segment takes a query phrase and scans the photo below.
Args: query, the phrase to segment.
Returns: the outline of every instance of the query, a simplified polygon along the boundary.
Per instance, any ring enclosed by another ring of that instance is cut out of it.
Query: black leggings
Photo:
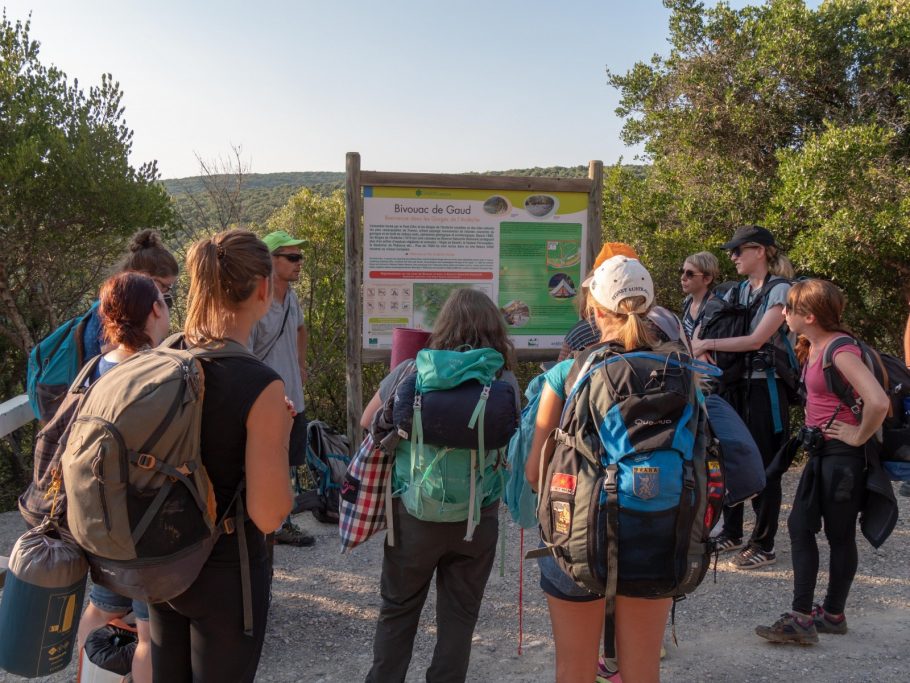
[[[850,588],[857,569],[856,522],[863,500],[865,488],[865,462],[863,449],[850,447],[840,442],[829,441],[821,458],[819,473],[820,506],[824,530],[830,549],[829,580],[822,608],[833,615],[843,613]],[[799,498],[794,503],[788,523],[794,573],[794,592],[792,610],[807,614],[812,610],[819,566],[819,553],[815,535],[802,523],[794,523],[799,516],[805,514],[804,506]]]
[[[177,683],[201,681],[253,682],[257,669],[265,634],[269,605],[270,569],[263,535],[252,524],[247,523],[247,540],[250,545],[253,613],[253,637],[244,635],[240,570],[236,534],[222,537],[194,584],[185,592],[170,602],[150,605],[150,623],[154,682]]]

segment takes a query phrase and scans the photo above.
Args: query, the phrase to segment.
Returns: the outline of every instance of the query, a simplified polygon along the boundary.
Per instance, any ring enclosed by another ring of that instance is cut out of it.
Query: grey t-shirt
[[[277,302],[273,299],[267,313],[253,328],[248,346],[252,353],[279,374],[284,382],[286,395],[293,402],[295,410],[299,413],[304,412],[304,397],[298,357],[297,330],[302,324],[302,316],[298,300],[293,290],[289,288],[283,303]]]

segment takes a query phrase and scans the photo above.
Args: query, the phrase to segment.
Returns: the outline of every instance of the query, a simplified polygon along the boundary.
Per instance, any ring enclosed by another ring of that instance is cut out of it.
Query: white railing
[[[29,403],[27,395],[23,394],[0,404],[0,438],[4,437],[16,430],[28,424],[35,419],[34,414]]]

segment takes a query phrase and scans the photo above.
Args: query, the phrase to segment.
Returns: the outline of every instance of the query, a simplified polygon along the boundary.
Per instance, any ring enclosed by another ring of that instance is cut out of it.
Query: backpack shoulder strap
[[[834,355],[837,350],[849,345],[853,345],[859,348],[864,360],[868,365],[863,347],[858,340],[847,336],[840,336],[829,343],[823,351],[822,360],[822,368],[827,390],[838,397],[852,412],[856,412],[855,408],[857,403],[853,395],[852,387],[846,381],[834,365]]]

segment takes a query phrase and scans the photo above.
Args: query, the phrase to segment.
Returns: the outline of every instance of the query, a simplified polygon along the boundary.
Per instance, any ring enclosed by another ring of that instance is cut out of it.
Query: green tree
[[[10,21],[4,11],[0,25],[0,182],[0,237],[4,246],[0,253],[0,337],[14,357],[8,355],[1,389],[8,395],[14,381],[21,377],[23,357],[40,338],[63,320],[79,311],[100,283],[100,279],[125,244],[126,238],[140,226],[166,226],[172,219],[168,196],[156,182],[158,174],[155,162],[142,164],[138,169],[129,164],[132,134],[123,119],[122,90],[109,74],[102,76],[100,84],[85,91],[58,69],[39,62],[39,43],[30,38],[28,22]]]
[[[669,53],[636,65],[625,74],[610,74],[610,83],[620,91],[619,115],[625,118],[623,138],[629,144],[642,144],[651,166],[642,180],[617,166],[605,178],[604,230],[608,239],[622,238],[636,245],[655,271],[660,286],[678,291],[671,275],[687,253],[719,246],[739,223],[765,221],[773,226],[803,272],[836,279],[858,307],[853,316],[874,341],[892,343],[900,322],[890,306],[897,295],[897,278],[876,280],[878,288],[889,290],[874,296],[864,272],[905,272],[907,253],[890,249],[907,225],[898,207],[905,206],[908,189],[902,178],[910,150],[910,85],[910,5],[899,0],[829,0],[813,11],[800,0],[776,0],[735,10],[723,2],[709,8],[695,0],[664,0],[670,10]],[[834,260],[830,242],[848,244],[859,231],[876,238],[878,247],[861,251],[867,263],[850,271]],[[803,170],[824,186],[825,202],[818,200],[811,182],[795,177]],[[874,212],[877,230],[871,231],[864,209]],[[826,167],[825,155],[835,155],[835,168]],[[859,139],[874,145],[865,156]],[[849,170],[851,156],[863,167]]]

